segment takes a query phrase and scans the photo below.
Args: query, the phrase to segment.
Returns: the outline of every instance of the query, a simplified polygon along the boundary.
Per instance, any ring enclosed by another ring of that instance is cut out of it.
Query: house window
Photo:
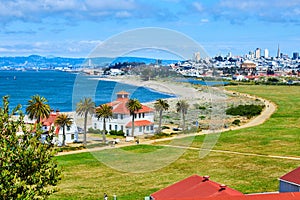
[[[113,125],[109,124],[109,130],[112,130],[112,126]]]
[[[139,118],[141,118],[141,113],[139,113]]]
[[[71,134],[71,140],[74,140],[75,137],[74,134]]]
[[[150,126],[150,130],[152,131],[154,129],[153,126]]]
[[[126,133],[126,135],[129,136],[129,130],[127,128]]]
[[[142,132],[142,126],[139,127],[139,132]]]
[[[134,114],[134,118],[137,118],[137,114]]]
[[[94,123],[94,129],[97,129],[97,123]]]
[[[71,127],[69,126],[67,126],[67,131],[70,131]]]
[[[119,130],[118,129],[118,126],[116,124],[115,126],[115,131]]]
[[[145,117],[145,113],[142,113],[143,119]]]
[[[123,119],[123,114],[122,115],[121,113],[120,118]]]
[[[121,125],[121,129],[123,132],[123,125]]]
[[[113,114],[113,119],[118,119],[118,114]]]
[[[146,130],[149,131],[149,126],[148,127],[147,125]]]

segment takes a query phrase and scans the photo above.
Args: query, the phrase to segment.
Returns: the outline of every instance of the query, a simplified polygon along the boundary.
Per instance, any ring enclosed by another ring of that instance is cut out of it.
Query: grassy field
[[[141,199],[150,194],[175,182],[194,174],[205,175],[210,175],[212,180],[225,184],[244,193],[250,193],[276,191],[278,188],[278,178],[284,174],[300,165],[300,161],[284,159],[239,155],[224,153],[212,152],[202,159],[199,158],[199,151],[195,150],[187,150],[181,157],[171,164],[165,167],[155,171],[142,173],[130,173],[122,172],[112,169],[96,159],[97,155],[93,155],[89,153],[84,153],[57,157],[59,164],[63,170],[63,178],[58,187],[61,189],[49,199],[102,199],[104,191],[109,195],[111,200],[113,193],[117,195],[119,199]],[[255,153],[265,155],[276,155],[300,157],[300,88],[291,86],[237,86],[228,88],[228,89],[251,94],[263,97],[272,101],[278,105],[278,109],[267,122],[260,126],[239,130],[222,133],[214,149],[217,150],[227,150],[250,153]],[[122,149],[127,152],[145,154],[164,148],[160,147],[147,145],[138,145]],[[197,136],[192,145],[194,147],[201,147],[204,136]],[[105,150],[108,152],[113,153],[114,150]],[[102,156],[103,152],[99,152],[98,156]]]

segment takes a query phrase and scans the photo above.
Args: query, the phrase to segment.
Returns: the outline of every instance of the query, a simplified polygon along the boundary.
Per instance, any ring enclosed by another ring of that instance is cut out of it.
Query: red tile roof
[[[220,184],[212,181],[211,180],[207,180],[203,177],[196,175],[194,175],[187,178],[159,191],[152,194],[151,196],[156,200],[160,200],[191,199],[196,199],[212,197],[217,196],[225,197],[228,196],[241,196],[244,195],[240,192],[236,190],[232,189],[228,187],[221,189]]]
[[[112,112],[115,113],[124,114],[128,114],[130,113],[126,105],[128,101],[128,99],[124,99],[120,98],[118,99],[117,100],[113,102],[108,103],[106,104],[113,107],[113,108]],[[134,113],[146,113],[153,112],[155,111],[151,108],[147,106],[143,105],[142,104],[142,108],[138,111]]]
[[[142,126],[146,126],[153,125],[153,122],[151,122],[147,120],[136,120],[138,121],[134,121],[134,126],[137,127]],[[130,122],[125,126],[128,127],[132,127],[132,122]]]
[[[129,95],[129,93],[123,90],[115,94],[120,95],[124,95],[122,94],[126,95]]]
[[[179,198],[167,199],[170,200],[299,200],[300,198],[300,192],[291,192],[289,193],[283,193],[265,194],[256,194],[237,196],[221,196],[206,198]]]
[[[60,113],[50,113],[49,117],[41,120],[42,124],[45,126],[49,127],[49,131],[51,130],[51,126],[55,124],[54,123],[56,119],[59,114]],[[60,130],[59,126],[55,126],[55,134],[58,134],[59,132],[59,128]]]
[[[57,113],[50,113],[49,117],[41,120],[42,124],[48,126],[52,125],[55,121],[55,120],[58,115]]]
[[[294,170],[288,173],[281,177],[280,176],[280,180],[282,180],[297,184],[298,185],[300,185],[300,167],[299,167]]]

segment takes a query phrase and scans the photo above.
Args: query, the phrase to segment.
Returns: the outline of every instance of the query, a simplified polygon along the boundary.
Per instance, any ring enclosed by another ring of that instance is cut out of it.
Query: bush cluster
[[[240,105],[236,107],[231,107],[226,110],[226,114],[228,115],[239,116],[246,116],[248,118],[253,118],[251,117],[259,115],[262,111],[264,107],[265,106],[260,105],[256,105],[250,104],[252,105]]]
[[[112,130],[108,133],[111,135],[120,136],[124,136],[125,134],[122,130],[116,131],[117,130]]]
[[[88,130],[89,133],[99,134],[102,133],[99,129],[94,129],[90,127]]]

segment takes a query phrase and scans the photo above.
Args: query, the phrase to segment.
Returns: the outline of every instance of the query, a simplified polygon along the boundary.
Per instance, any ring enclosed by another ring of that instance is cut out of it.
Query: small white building
[[[117,99],[114,101],[106,104],[112,107],[113,117],[112,119],[106,120],[106,128],[108,132],[111,130],[119,131],[123,131],[126,136],[131,136],[132,124],[132,117],[129,111],[126,106],[129,99],[129,93],[124,91],[120,91],[122,92],[117,93]],[[134,136],[137,136],[145,134],[154,134],[154,110],[148,106],[142,105],[142,109],[135,113],[134,130]],[[92,120],[93,128],[96,129],[103,130],[103,120],[98,118],[93,114]]]
[[[42,129],[44,133],[42,136],[42,137],[46,137],[49,132],[49,131],[54,130],[54,132],[56,136],[56,143],[57,141],[58,145],[61,145],[63,140],[63,127],[55,126],[55,124],[54,124],[57,117],[58,115],[59,117],[59,112],[51,112],[48,118],[41,121],[43,126]],[[68,127],[66,125],[65,130],[66,139],[65,137],[65,143],[72,143],[78,141],[78,129],[76,124],[74,120],[73,120],[72,126]],[[42,140],[44,139],[46,138],[42,138]]]

